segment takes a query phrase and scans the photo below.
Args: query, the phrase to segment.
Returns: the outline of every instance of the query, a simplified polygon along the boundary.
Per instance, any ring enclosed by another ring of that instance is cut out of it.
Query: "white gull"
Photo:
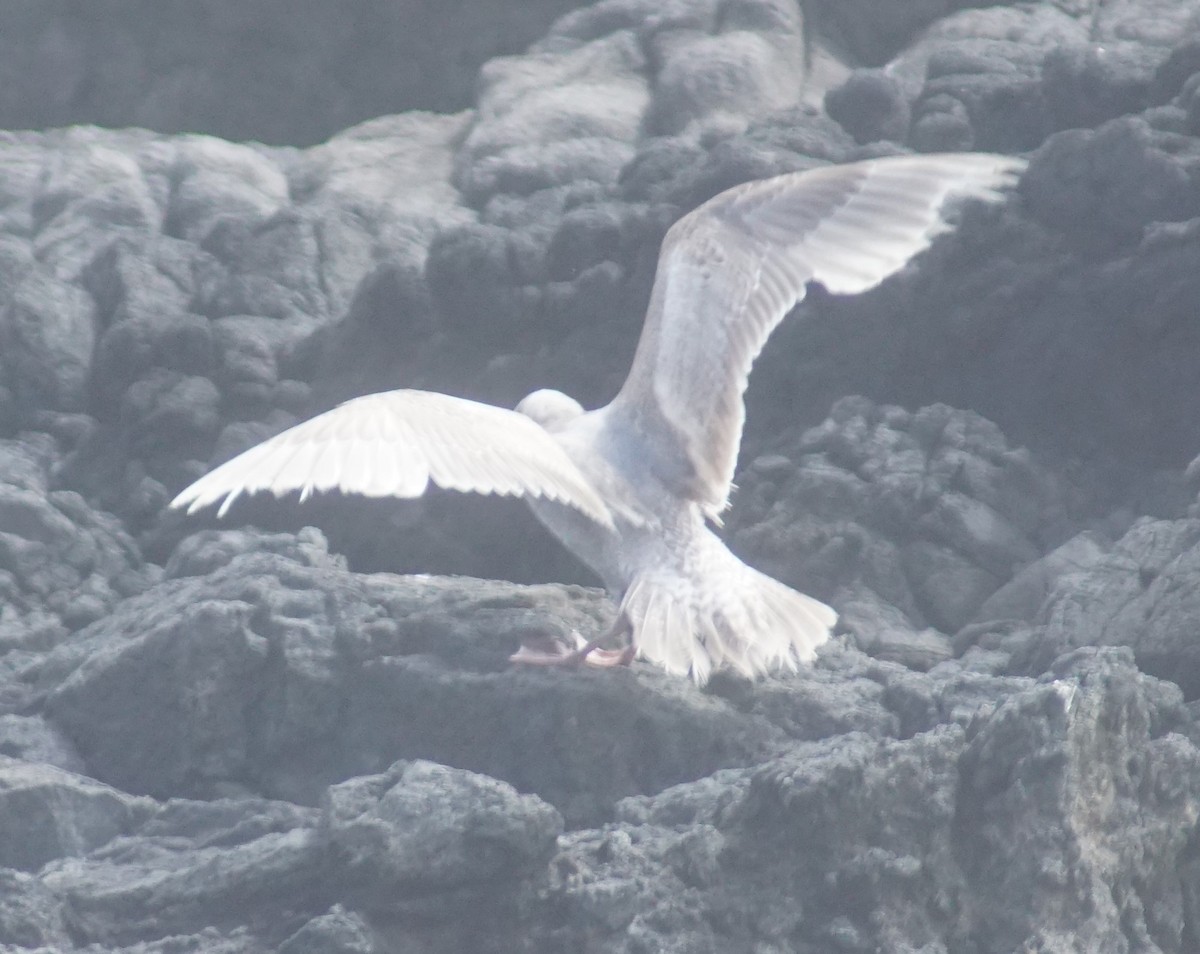
[[[989,154],[945,154],[881,158],[802,171],[727,189],[675,223],[662,243],[647,316],[629,375],[612,402],[591,412],[560,391],[534,390],[512,411],[428,391],[399,390],[358,397],[255,446],[196,481],[171,502],[189,512],[221,500],[220,515],[243,493],[300,491],[300,499],[325,491],[409,498],[421,496],[430,482],[451,490],[523,496],[541,523],[597,573],[619,608],[617,626],[629,640],[623,652],[599,649],[608,634],[569,652],[520,651],[513,659],[525,662],[588,661],[611,665],[638,656],[703,685],[715,670],[730,668],[750,677],[811,661],[838,618],[831,608],[743,564],[708,526],[727,508],[745,416],[743,396],[752,364],[771,332],[816,281],[835,294],[856,294],[880,284],[949,227],[943,215],[948,201],[960,196],[995,201],[1026,166],[1023,160]]]

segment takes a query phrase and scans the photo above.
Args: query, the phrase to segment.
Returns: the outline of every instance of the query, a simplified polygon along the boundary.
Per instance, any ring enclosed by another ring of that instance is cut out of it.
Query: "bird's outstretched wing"
[[[314,492],[334,490],[376,497],[416,498],[424,493],[430,481],[446,489],[499,495],[539,497],[570,505],[604,526],[612,527],[612,517],[604,501],[558,443],[537,423],[517,412],[441,394],[414,390],[396,390],[357,398],[281,433],[229,460],[189,486],[170,503],[173,508],[186,507],[188,512],[223,500],[218,515],[223,515],[240,495],[269,490],[277,496],[299,490],[302,500]]]
[[[947,200],[958,195],[993,200],[1017,180],[1025,161],[986,153],[888,157],[810,170],[738,186],[720,194],[675,223],[663,241],[647,317],[627,381],[607,410],[612,421],[641,435],[659,473],[714,519],[727,504],[744,422],[743,394],[752,364],[772,330],[803,297],[809,281],[818,281],[832,293],[851,294],[868,290],[899,270],[948,226],[941,215]]]

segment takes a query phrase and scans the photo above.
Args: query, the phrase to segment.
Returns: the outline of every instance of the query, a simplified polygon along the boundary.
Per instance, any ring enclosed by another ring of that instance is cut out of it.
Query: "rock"
[[[32,875],[9,869],[0,869],[0,945],[11,950],[26,950],[43,948],[51,950],[66,950],[73,944],[63,914],[61,901]]]
[[[357,914],[347,910],[340,905],[334,905],[328,912],[309,921],[278,948],[279,954],[372,954],[376,950],[369,925]]]
[[[0,349],[5,383],[23,407],[61,411],[81,411],[85,405],[85,386],[96,330],[95,306],[89,297],[77,287],[57,280],[43,271],[31,271],[14,288],[6,289],[0,312]]]
[[[932,52],[926,64],[926,84],[912,111],[911,142],[918,150],[926,152],[973,150],[988,151],[1021,150],[1036,147],[1050,130],[1042,101],[1038,51],[1006,41],[977,41],[972,44],[957,44]]]
[[[783,0],[744,0],[740,2],[713,6],[716,16],[700,14],[675,24],[665,17],[647,38],[649,66],[654,76],[654,94],[647,118],[649,130],[661,134],[679,134],[717,121],[727,128],[740,128],[751,118],[794,106],[803,85],[804,60],[800,20],[796,6]]]
[[[1200,22],[1200,7],[1192,0],[1177,4],[1159,0],[1140,2],[1121,1],[1113,4],[1100,4],[1096,6],[1095,32],[1098,40],[1107,43],[1117,40],[1130,40],[1151,47],[1170,48],[1182,38],[1193,34]]]
[[[1127,652],[1084,650],[1059,660],[1038,687],[1004,702],[974,733],[962,758],[962,788],[958,819],[967,833],[961,856],[968,881],[991,886],[975,897],[974,929],[994,938],[997,946],[1052,943],[1054,938],[1072,937],[1095,949],[1124,945],[1130,936],[1181,939],[1184,928],[1183,895],[1177,864],[1185,838],[1178,822],[1193,811],[1191,788],[1197,769],[1195,747],[1175,732],[1183,720],[1179,694],[1169,685],[1137,673]],[[1081,787],[1105,794],[1080,802]]]
[[[71,632],[105,615],[122,598],[142,591],[161,575],[157,567],[145,564],[133,541],[112,515],[96,510],[74,491],[50,489],[50,473],[58,458],[56,443],[45,435],[28,434],[17,440],[0,441],[0,553],[4,554],[0,580],[5,607],[0,619],[0,653],[49,650]]]
[[[354,906],[382,912],[404,907],[406,901],[427,896],[432,891],[484,894],[512,892],[518,880],[542,870],[562,829],[562,817],[545,802],[484,776],[423,761],[396,764],[383,774],[356,778],[331,787],[323,800],[322,834],[328,845],[335,877],[345,900]]]
[[[839,122],[860,144],[883,140],[903,142],[907,137],[911,113],[910,105],[897,81],[882,70],[863,70],[853,72],[842,85],[830,91],[825,98],[825,107],[830,116]]]
[[[34,872],[51,860],[87,854],[131,830],[152,812],[150,799],[132,797],[77,774],[0,755],[0,867]]]
[[[141,942],[118,946],[106,946],[106,950],[127,954],[179,954],[183,952],[193,952],[207,954],[267,954],[273,949],[258,941],[249,931],[239,928],[225,934],[214,928],[209,927],[188,935],[174,935],[159,941]]]
[[[982,419],[937,406],[912,415],[898,408],[877,407],[862,399],[843,399],[824,424],[803,434],[785,432],[738,477],[739,493],[729,524],[733,545],[768,572],[837,606],[860,648],[925,669],[950,656],[949,644],[927,630],[930,625],[950,635],[967,623],[990,596],[1056,538],[1055,524],[1065,524],[1065,491],[1023,451],[1008,449],[999,431]]]
[[[1002,6],[979,9],[960,9],[930,24],[913,44],[888,65],[888,71],[915,100],[909,143],[920,151],[947,149],[1028,149],[1036,146],[1052,128],[1043,90],[1043,63],[1045,56],[1068,44],[1085,44],[1090,36],[1084,19],[1051,3],[1026,6]]]
[[[159,159],[173,184],[166,207],[165,231],[187,241],[203,245],[221,221],[227,218],[239,220],[252,227],[264,225],[286,205],[288,197],[288,181],[282,170],[265,155],[250,146],[228,143],[213,137],[195,136],[172,141],[169,151]]]
[[[920,30],[959,6],[951,0],[924,0],[920,3],[898,7],[866,0],[852,0],[848,3],[840,3],[833,0],[810,0],[803,5],[804,13],[811,21],[808,28],[845,46],[856,60],[871,66],[882,65],[900,53]]]
[[[1200,752],[1173,730],[1183,717],[1177,692],[1137,672],[1127,654],[1087,652],[1061,660],[1052,676],[1013,695],[992,713],[982,709],[967,730],[944,726],[887,743],[856,733],[799,746],[755,768],[727,772],[622,806],[618,826],[566,836],[544,894],[537,950],[587,941],[594,950],[751,950],[770,945],[904,950],[933,945],[956,950],[974,937],[997,937],[996,951],[1083,933],[1098,948],[1121,942],[1124,930],[1178,940],[1183,930],[1181,861],[1196,805],[1188,780],[1200,769]],[[1108,796],[1098,804],[1078,799],[1079,785],[1091,789],[1099,781]],[[1138,849],[1148,838],[1156,848],[1153,862]],[[1121,903],[1132,897],[1153,897],[1151,905]],[[1150,819],[1164,819],[1163,827],[1145,828]]]
[[[312,376],[318,359],[311,337],[344,316],[364,280],[383,260],[421,269],[433,234],[445,225],[472,220],[451,184],[452,150],[464,131],[464,118],[414,115],[364,124],[305,152],[229,143],[202,135],[171,139],[140,131],[76,129],[17,134],[3,145],[13,193],[6,205],[2,263],[5,292],[0,298],[0,421],[49,428],[47,415],[85,411],[96,419],[95,432],[73,449],[73,484],[142,533],[181,478],[187,461],[208,461],[215,441],[226,425],[267,420],[282,407],[310,411],[300,380]],[[406,169],[413,187],[395,185]],[[326,387],[339,399],[336,383],[338,369]]]
[[[571,39],[547,44],[530,58],[495,59],[482,71],[478,113],[460,152],[456,182],[476,206],[495,192],[530,193],[581,178],[610,183],[632,155],[632,143],[649,102],[649,88],[641,73],[644,62],[635,37],[628,29],[586,42]],[[568,36],[574,21],[568,16],[560,26]]]
[[[42,716],[26,716],[11,714],[0,716],[0,755],[43,766],[50,766],[79,775],[86,773],[86,766],[66,737]]]
[[[86,270],[115,243],[139,239],[163,226],[161,185],[148,178],[138,159],[151,137],[140,131],[108,133],[84,127],[24,136],[40,153],[46,168],[38,189],[22,197],[22,204],[29,203],[33,252],[59,281],[77,282]]]
[[[1043,81],[1054,128],[1094,126],[1122,115],[1139,112],[1150,105],[1152,83],[1163,60],[1162,51],[1149,51],[1141,44],[1129,41],[1115,40],[1111,43],[1060,47],[1048,53],[1043,64]]]
[[[1192,604],[1192,589],[1187,583],[1200,557],[1200,524],[1196,520],[1160,521],[1141,519],[1112,547],[1093,547],[1067,572],[1057,579],[1033,620],[1035,626],[1027,650],[1018,660],[1027,670],[1040,671],[1055,657],[1077,647],[1093,645],[1130,647],[1144,670],[1177,683],[1190,699],[1200,692],[1200,661],[1196,658],[1190,625],[1196,609]]]
[[[1045,221],[1053,220],[1112,248],[1114,242],[1137,243],[1151,222],[1179,222],[1195,216],[1198,207],[1191,185],[1193,171],[1200,159],[1200,154],[1191,148],[1190,162],[1180,160],[1178,139],[1174,134],[1160,132],[1138,117],[1115,119],[1096,130],[1066,131],[1048,139],[1023,186],[1034,215]],[[1086,167],[1086,176],[1077,174]],[[1074,185],[1062,188],[1070,180]]]
[[[207,803],[176,801],[165,804],[136,831],[86,858],[54,862],[41,871],[41,882],[70,909],[74,937],[110,948],[203,932],[217,950],[262,950],[246,933],[257,934],[277,944],[299,928],[305,919],[295,911],[328,908],[330,885],[323,883],[322,850],[313,830],[318,813],[270,802],[228,799]],[[219,924],[236,937],[223,939]],[[253,925],[252,933],[235,927],[239,925]]]
[[[1038,614],[1047,599],[1064,576],[1083,571],[1103,560],[1108,547],[1091,533],[1084,533],[1070,539],[1046,555],[1025,567],[983,602],[976,613],[976,621],[982,624],[994,620],[1031,620]]]
[[[346,17],[317,4],[300,9],[271,0],[254,4],[220,3],[202,17],[185,5],[147,8],[128,0],[105,0],[79,16],[59,6],[4,11],[0,18],[7,83],[0,97],[0,128],[42,128],[87,123],[113,127],[142,126],[173,133],[202,131],[229,139],[300,145],[317,143],[346,127],[381,113],[420,109],[448,112],[469,106],[479,64],[503,52],[517,53],[544,33],[554,19],[579,5],[573,0],[543,0],[511,9],[502,4],[475,1],[460,7],[449,20],[442,11],[402,10],[376,0],[359,0]]]
[[[321,536],[310,530],[298,538],[234,532],[204,535],[181,548],[162,583],[130,601],[27,670],[26,679],[48,687],[47,712],[77,748],[93,775],[125,789],[161,797],[211,795],[230,784],[302,803],[314,804],[326,785],[356,774],[377,772],[397,759],[430,758],[501,778],[547,799],[574,824],[606,817],[616,799],[757,757],[779,733],[761,716],[747,715],[658,673],[541,672],[507,668],[507,658],[523,640],[596,632],[610,611],[593,592],[476,581],[353,575],[325,551]],[[637,736],[636,749],[611,741]]]

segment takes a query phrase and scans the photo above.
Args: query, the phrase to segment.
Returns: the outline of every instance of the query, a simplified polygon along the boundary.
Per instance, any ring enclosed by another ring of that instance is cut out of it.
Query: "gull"
[[[525,646],[512,657],[516,662],[626,664],[636,655],[701,686],[721,668],[752,678],[811,662],[838,620],[834,609],[742,563],[712,530],[729,504],[745,416],[743,397],[752,364],[772,331],[817,282],[832,294],[861,294],[899,270],[950,226],[945,215],[955,199],[998,201],[1025,168],[1025,161],[995,154],[899,155],[816,168],[741,185],[722,192],[674,223],[662,242],[643,330],[626,380],[610,404],[590,411],[560,391],[537,389],[509,410],[434,392],[404,389],[360,396],[261,443],[209,472],[179,494],[170,505],[192,511],[220,501],[220,517],[241,494],[333,491],[377,497],[419,498],[431,483],[450,490],[523,497],[541,523],[596,573],[619,609],[613,630],[587,642],[538,650]],[[601,648],[613,638],[624,639],[622,649]]]

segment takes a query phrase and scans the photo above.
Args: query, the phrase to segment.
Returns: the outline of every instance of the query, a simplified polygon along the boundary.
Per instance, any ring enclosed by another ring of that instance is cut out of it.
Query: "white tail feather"
[[[779,669],[794,670],[815,657],[817,647],[826,642],[838,616],[830,607],[746,566],[730,553],[730,564],[720,576],[706,575],[703,582],[720,581],[720,588],[700,588],[697,580],[666,572],[651,571],[640,574],[627,589],[620,608],[630,623],[638,655],[660,666],[673,675],[690,676],[698,686],[706,683],[714,671],[728,667],[751,679]]]

